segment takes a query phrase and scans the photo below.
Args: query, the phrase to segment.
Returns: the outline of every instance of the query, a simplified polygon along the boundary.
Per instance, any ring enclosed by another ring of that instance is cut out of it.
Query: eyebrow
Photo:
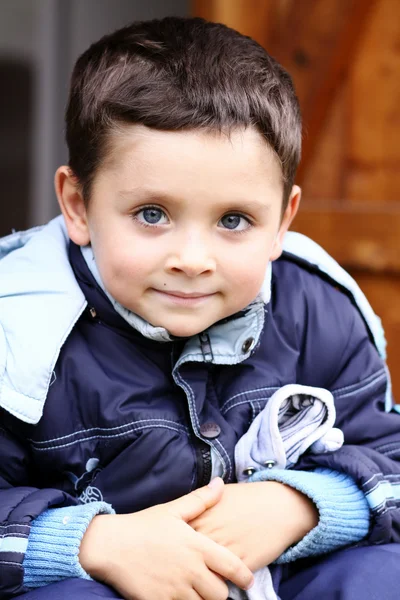
[[[116,194],[123,200],[128,201],[156,203],[163,202],[179,205],[184,201],[162,190],[153,190],[141,188],[135,188],[130,190],[121,190]],[[271,210],[271,205],[256,200],[246,199],[241,200],[239,199],[224,203],[228,209],[234,210],[265,211],[267,212]]]
[[[124,200],[129,200],[151,202],[158,202],[163,201],[179,203],[179,199],[163,191],[152,190],[139,187],[129,190],[121,190],[116,194]]]

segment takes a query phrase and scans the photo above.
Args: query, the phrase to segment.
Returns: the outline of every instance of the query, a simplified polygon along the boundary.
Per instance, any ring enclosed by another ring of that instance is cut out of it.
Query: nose
[[[170,272],[183,272],[187,277],[193,278],[203,274],[212,274],[216,269],[216,263],[215,259],[208,250],[208,246],[204,240],[190,236],[185,240],[181,240],[174,252],[170,254],[166,262],[166,269]]]

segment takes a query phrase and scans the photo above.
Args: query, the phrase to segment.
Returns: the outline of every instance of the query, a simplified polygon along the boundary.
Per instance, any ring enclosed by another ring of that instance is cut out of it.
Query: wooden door
[[[303,206],[292,228],[313,238],[330,253],[355,277],[383,322],[388,340],[388,360],[392,375],[395,396],[400,400],[400,266],[400,2],[396,0],[193,0],[193,14],[224,23],[257,40],[290,72],[294,80],[302,109],[304,126],[302,159],[297,179],[303,190]]]

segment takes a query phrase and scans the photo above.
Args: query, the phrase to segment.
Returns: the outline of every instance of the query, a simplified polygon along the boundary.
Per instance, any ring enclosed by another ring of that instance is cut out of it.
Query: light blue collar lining
[[[69,241],[63,218],[58,217],[42,228],[35,228],[25,232],[15,233],[0,240],[0,405],[14,416],[28,423],[36,423],[40,420],[56,362],[61,348],[87,304],[69,263],[68,252]]]

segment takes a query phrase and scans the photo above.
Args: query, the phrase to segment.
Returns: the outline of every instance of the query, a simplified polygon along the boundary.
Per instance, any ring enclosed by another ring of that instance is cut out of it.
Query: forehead
[[[122,127],[111,135],[107,156],[99,172],[99,178],[111,180],[121,189],[141,186],[155,188],[162,187],[172,194],[176,191],[186,194],[201,193],[237,194],[241,196],[257,196],[274,191],[280,196],[283,188],[282,172],[279,160],[273,151],[258,132],[252,128],[232,130],[229,135],[223,132],[195,130],[183,131],[162,131],[151,129],[141,125],[133,125]]]

